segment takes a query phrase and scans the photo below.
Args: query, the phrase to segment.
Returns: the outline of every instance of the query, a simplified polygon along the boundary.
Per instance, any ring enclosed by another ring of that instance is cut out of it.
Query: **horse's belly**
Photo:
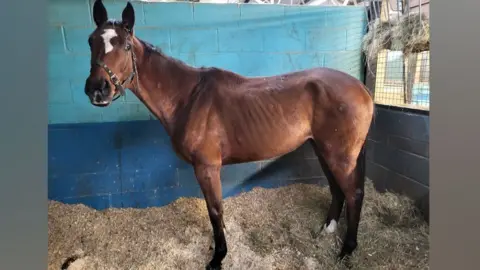
[[[269,159],[284,155],[298,148],[311,137],[309,130],[306,128],[291,128],[289,129],[279,130],[275,132],[257,132],[254,134],[250,134],[247,136],[240,136],[236,137],[235,142],[232,143],[230,149],[231,150],[227,158],[233,162],[248,162]]]

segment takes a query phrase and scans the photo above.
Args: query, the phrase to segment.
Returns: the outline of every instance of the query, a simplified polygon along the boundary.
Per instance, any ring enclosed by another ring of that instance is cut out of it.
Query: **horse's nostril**
[[[97,94],[96,96],[95,94],[94,100],[95,98],[95,102],[101,102],[102,99],[101,96]]]
[[[103,95],[107,95],[109,94],[110,86],[108,82],[108,80],[104,79],[103,79],[101,84],[101,88],[100,89]]]
[[[100,89],[103,89],[101,90],[108,88],[108,81],[106,79],[102,79],[101,81],[101,85]]]

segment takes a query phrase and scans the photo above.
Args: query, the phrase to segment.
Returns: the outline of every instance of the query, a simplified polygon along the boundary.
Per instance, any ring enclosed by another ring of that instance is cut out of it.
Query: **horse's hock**
[[[428,226],[417,206],[417,197],[424,197],[428,189],[427,154],[402,148],[401,162],[394,160],[395,140],[428,142],[428,133],[420,131],[425,121],[378,108],[368,142],[357,164],[352,156],[360,147],[370,121],[371,97],[360,81],[363,77],[361,46],[364,33],[359,24],[367,25],[363,7],[304,6],[301,10],[296,6],[224,4],[219,12],[217,6],[198,3],[118,3],[97,0],[92,4],[51,2],[51,11],[49,122],[49,269],[205,269],[206,264],[215,269],[248,269],[344,269],[346,262],[337,262],[338,253],[355,249],[348,263],[356,269],[428,269]],[[364,161],[368,178],[366,182],[358,232],[354,233],[361,203]],[[209,248],[213,242],[212,226],[217,235],[215,242],[222,245],[224,231],[228,252],[224,260],[222,247]],[[382,191],[386,189],[415,194],[410,198]],[[223,208],[217,183],[222,161],[221,174]],[[347,219],[341,203],[347,194],[345,206],[353,214]],[[400,130],[387,124],[397,122],[407,125]],[[415,163],[404,154],[409,150],[415,152]],[[92,11],[93,16],[84,16],[87,9]],[[122,18],[116,22],[107,15]],[[222,219],[226,230],[220,230]]]

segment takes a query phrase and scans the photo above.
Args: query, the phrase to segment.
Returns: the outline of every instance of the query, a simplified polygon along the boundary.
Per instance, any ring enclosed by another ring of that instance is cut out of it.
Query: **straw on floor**
[[[97,211],[82,205],[68,205],[53,201],[49,202],[49,269],[58,270],[64,262],[70,258],[69,270],[92,269],[203,269],[210,258],[211,229],[206,210],[205,203],[202,199],[182,198],[166,206],[144,209],[116,209]],[[303,184],[295,184],[290,186],[273,189],[256,188],[250,192],[224,200],[225,218],[229,251],[223,265],[225,269],[239,270],[258,269],[344,269],[343,264],[336,264],[334,259],[340,247],[346,224],[343,217],[340,221],[339,231],[333,234],[326,234],[319,230],[325,217],[331,199],[328,187]],[[408,198],[390,193],[377,193],[369,180],[366,186],[366,194],[359,233],[359,247],[351,261],[354,269],[428,269],[429,236],[428,227]]]

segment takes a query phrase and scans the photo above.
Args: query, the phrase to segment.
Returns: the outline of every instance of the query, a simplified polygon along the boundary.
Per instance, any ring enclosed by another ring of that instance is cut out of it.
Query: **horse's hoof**
[[[355,241],[350,241],[346,240],[344,243],[340,253],[338,256],[339,259],[343,259],[346,257],[351,257],[351,256],[357,247],[357,242]]]
[[[351,269],[353,266],[350,260],[351,256],[352,255],[347,253],[341,252],[337,257],[337,263],[343,263],[343,264],[347,269]]]
[[[211,266],[213,265],[209,264],[206,266],[206,270],[220,270],[222,269],[221,265],[215,266]]]
[[[343,263],[343,264],[347,269],[351,269],[353,267],[350,259],[351,259],[353,251],[353,249],[347,247],[343,247],[341,251],[337,257],[337,263]]]
[[[353,251],[352,249],[345,247],[341,249],[341,251],[337,257],[338,260],[348,259],[352,255]]]

